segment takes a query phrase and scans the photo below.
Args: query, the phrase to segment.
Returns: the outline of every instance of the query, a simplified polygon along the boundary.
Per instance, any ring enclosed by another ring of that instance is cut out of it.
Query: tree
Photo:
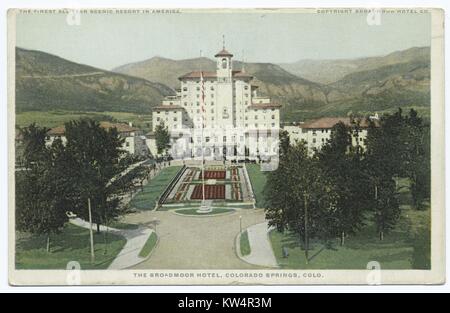
[[[384,234],[395,226],[400,216],[400,209],[397,197],[396,190],[395,182],[391,179],[386,178],[386,179],[381,180],[377,190],[375,201],[375,220],[380,240],[384,240]]]
[[[405,144],[405,151],[403,163],[405,175],[410,179],[411,185],[411,191],[414,207],[418,208],[422,207],[423,200],[430,197],[430,175],[431,171],[430,166],[430,134],[424,124],[422,118],[418,117],[416,110],[411,109],[408,116],[405,117],[405,128],[403,133]]]
[[[369,183],[361,157],[361,152],[358,146],[353,147],[352,142],[354,131],[346,125],[342,123],[338,123],[332,128],[330,138],[328,141],[317,154],[318,159],[324,175],[328,182],[330,199],[333,209],[331,213],[334,223],[329,231],[336,230],[335,236],[341,238],[341,245],[344,245],[346,236],[355,232],[361,228],[364,224],[364,214],[368,207],[368,202],[365,196],[369,191]]]
[[[405,149],[406,149],[405,141],[403,136],[405,129],[405,123],[401,108],[398,111],[393,114],[389,114],[383,115],[378,123],[371,121],[370,120],[367,138],[367,152],[370,162],[373,166],[372,168],[375,172],[377,178],[383,175],[390,177],[399,177],[405,175],[404,170]]]
[[[394,114],[383,116],[378,126],[372,121],[369,125],[367,140],[367,148],[365,161],[372,191],[371,195],[374,220],[380,240],[384,240],[384,234],[394,227],[400,216],[400,209],[397,197],[396,188],[395,177],[404,174],[404,163],[406,152],[405,143],[402,138],[402,134],[404,125],[404,121],[400,110]]]
[[[160,155],[163,154],[167,154],[167,152],[170,147],[170,135],[167,128],[163,123],[156,125],[155,132],[155,137],[157,149],[157,153]]]
[[[278,169],[269,174],[268,181],[265,188],[267,197],[268,208],[266,210],[266,217],[269,221],[269,225],[276,226],[279,231],[287,229],[298,235],[304,247],[306,263],[309,261],[309,244],[310,238],[317,237],[325,238],[327,234],[322,230],[323,223],[328,220],[329,215],[327,211],[330,207],[327,201],[327,186],[323,180],[317,160],[308,155],[308,149],[303,141],[289,148],[285,152],[280,158],[280,163]]]
[[[289,134],[286,130],[281,130],[279,136],[280,140],[278,141],[280,142],[279,147],[280,145],[279,153],[279,157],[281,157],[288,153],[289,149],[291,146],[291,144]]]
[[[145,166],[137,166],[129,170],[137,161],[135,157],[128,155],[122,148],[124,139],[119,136],[116,128],[103,129],[97,121],[83,119],[67,123],[65,133],[67,140],[67,150],[71,157],[72,164],[70,168],[73,185],[76,195],[72,199],[72,205],[79,216],[84,219],[88,219],[87,199],[90,198],[93,206],[93,220],[97,225],[99,232],[99,225],[104,225],[124,214],[123,209],[119,204],[122,196],[130,190],[135,188],[137,184],[142,184],[143,178],[147,175]]]
[[[66,159],[66,153],[61,141],[58,139],[54,141],[51,147],[47,147],[45,143],[45,139],[48,129],[37,127],[34,123],[28,127],[21,130],[24,142],[24,161],[25,169],[16,173],[16,228],[21,231],[29,232],[38,235],[47,235],[46,250],[50,253],[50,241],[51,235],[59,233],[64,226],[68,219],[66,212],[66,199],[70,189],[69,186],[62,160]]]
[[[113,128],[108,130],[101,127],[99,122],[89,119],[82,119],[77,121],[72,121],[65,124],[65,135],[67,139],[67,144],[66,148],[71,158],[70,174],[73,188],[73,196],[71,199],[73,210],[78,216],[88,221],[97,223],[97,232],[100,232],[100,225],[108,223],[108,220],[114,218],[120,214],[120,209],[118,205],[120,200],[118,195],[108,182],[127,167],[120,160],[125,153],[122,149],[123,139],[118,134],[117,129]],[[90,227],[91,256],[92,262],[94,258],[92,227]]]

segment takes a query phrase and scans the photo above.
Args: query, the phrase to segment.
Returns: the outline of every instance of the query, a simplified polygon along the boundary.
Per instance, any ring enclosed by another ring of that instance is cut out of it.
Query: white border
[[[218,1],[209,0],[209,1],[156,0],[151,3],[151,7],[180,8],[226,8],[283,7],[287,8],[300,7],[417,7],[437,7],[442,8],[448,13],[450,9],[450,3],[443,1],[378,1],[374,2],[352,1],[323,1],[319,3],[311,1],[264,1],[250,0],[245,3],[236,0]],[[3,202],[0,218],[2,223],[0,227],[0,245],[1,249],[0,266],[0,291],[13,292],[94,292],[102,291],[113,292],[186,292],[186,287],[178,286],[151,286],[139,287],[133,286],[111,287],[41,287],[37,288],[31,287],[12,287],[8,285],[7,265],[8,255],[8,214],[7,210],[8,188],[7,171],[8,167],[7,148],[1,155],[1,198]],[[32,1],[28,0],[15,1],[11,0],[2,0],[0,4],[1,13],[0,18],[0,26],[2,30],[0,65],[1,96],[0,115],[2,119],[0,138],[1,147],[7,147],[7,113],[6,92],[7,88],[6,45],[6,10],[12,7],[17,8],[50,7],[142,7],[149,6],[148,1],[142,0],[121,1],[117,0],[101,0],[79,1],[61,0],[56,2],[49,0]],[[440,286],[302,286],[220,286],[216,287],[208,286],[189,286],[189,292],[309,292],[356,292],[423,292],[450,291],[450,284]],[[449,128],[445,127],[446,156],[449,154]],[[445,31],[448,32],[448,15],[445,15]],[[449,121],[450,112],[445,112],[446,121]],[[450,187],[446,183],[446,194],[450,194]],[[446,214],[446,221],[448,226],[450,219],[449,214]],[[448,249],[450,243],[448,233],[446,243]],[[446,58],[450,55],[446,47],[445,52]],[[446,167],[446,178],[450,172]],[[446,63],[446,73],[450,69]],[[447,269],[450,264],[447,257]],[[450,88],[446,83],[446,91]]]

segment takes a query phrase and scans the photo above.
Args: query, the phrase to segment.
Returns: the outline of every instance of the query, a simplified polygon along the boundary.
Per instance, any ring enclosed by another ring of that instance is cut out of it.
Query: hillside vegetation
[[[97,111],[150,112],[151,107],[159,104],[163,97],[172,93],[171,89],[160,83],[149,82],[143,79],[115,73],[72,62],[47,53],[16,48],[16,112],[61,110],[78,111]]]

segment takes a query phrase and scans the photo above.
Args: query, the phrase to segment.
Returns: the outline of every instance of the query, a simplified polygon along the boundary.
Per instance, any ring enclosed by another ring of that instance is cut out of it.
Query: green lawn
[[[76,261],[80,263],[82,269],[106,269],[123,247],[126,242],[125,238],[109,233],[107,236],[107,252],[105,255],[104,233],[96,234],[94,231],[94,246],[96,258],[94,264],[90,264],[90,248],[89,233],[88,229],[78,227],[68,223],[60,234],[51,236],[51,253],[46,252],[46,236],[31,236],[18,233],[16,248],[16,269],[66,269],[67,263],[71,261]]]
[[[157,199],[163,192],[173,178],[178,172],[181,168],[181,166],[173,166],[171,167],[167,167],[161,170],[158,175],[150,180],[147,185],[144,186],[144,189],[134,196],[130,203],[131,207],[133,207],[142,210],[151,210],[155,207]]]
[[[240,251],[242,256],[250,255],[251,251],[250,245],[248,237],[248,233],[249,232],[245,231],[241,234],[240,239]]]
[[[179,214],[190,215],[196,215],[200,216],[211,215],[223,214],[224,213],[235,211],[234,209],[224,208],[213,208],[213,210],[211,212],[207,213],[202,213],[196,212],[200,209],[198,208],[194,208],[190,209],[183,209],[175,210],[175,212]]]
[[[125,223],[118,221],[113,221],[108,225],[109,227],[124,230],[134,230],[139,228],[139,225],[135,224]]]
[[[158,237],[157,236],[155,232],[152,232],[152,233],[148,239],[147,240],[144,246],[140,252],[139,255],[141,257],[147,257],[156,245]]]
[[[379,241],[374,225],[368,226],[355,235],[347,237],[345,246],[341,247],[336,243],[331,249],[327,249],[320,243],[312,241],[310,253],[310,262],[306,266],[304,252],[298,239],[291,234],[282,234],[274,230],[269,235],[275,255],[281,268],[300,269],[365,269],[368,262],[373,261],[378,261],[383,269],[424,269],[429,268],[429,254],[430,240],[422,234],[429,233],[430,218],[429,211],[418,211],[404,205],[401,219],[394,230],[385,235],[384,241]],[[289,252],[288,258],[282,258],[282,246],[287,247]]]
[[[264,188],[266,184],[267,178],[267,173],[260,170],[260,165],[256,164],[246,164],[247,169],[252,186],[255,198],[256,198],[256,207],[261,208],[265,208],[266,204],[266,202],[264,196]]]

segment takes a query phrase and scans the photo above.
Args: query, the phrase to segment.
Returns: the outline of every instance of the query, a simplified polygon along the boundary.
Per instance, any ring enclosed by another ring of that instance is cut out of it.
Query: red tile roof
[[[247,73],[239,71],[233,71],[233,77],[236,77],[240,78],[238,77],[247,78],[253,78],[253,76]]]
[[[183,75],[178,78],[179,80],[190,79],[200,79],[201,75],[200,74],[202,73],[204,78],[217,78],[217,74],[216,72],[204,71],[194,71]],[[253,78],[253,76],[249,74],[239,71],[233,71],[232,73],[233,77],[240,78]]]
[[[65,131],[65,127],[63,126],[57,126],[59,127],[55,127],[51,129],[46,133],[49,135],[64,135]]]
[[[100,126],[103,128],[107,129],[116,128],[119,133],[128,132],[138,131],[139,129],[135,127],[133,127],[127,124],[123,123],[113,123],[105,121],[106,122],[100,122]]]
[[[101,122],[100,123],[100,127],[107,129],[116,128],[119,133],[131,132],[139,130],[138,128],[132,127],[127,124],[123,123],[113,123],[105,121]],[[65,131],[65,126],[59,126],[53,128],[49,130],[47,134],[49,135],[58,136],[64,135]]]
[[[325,117],[309,122],[305,123],[299,126],[300,128],[309,129],[329,129],[331,128],[340,122],[341,122],[348,126],[351,126],[351,119],[348,117]],[[367,128],[369,125],[366,119],[362,119],[360,123],[360,127]]]
[[[215,57],[224,56],[228,56],[232,57],[234,55],[232,54],[225,49],[223,49],[215,55]]]
[[[280,104],[272,103],[255,103],[248,106],[248,109],[261,109],[276,108],[280,108],[281,106]]]

